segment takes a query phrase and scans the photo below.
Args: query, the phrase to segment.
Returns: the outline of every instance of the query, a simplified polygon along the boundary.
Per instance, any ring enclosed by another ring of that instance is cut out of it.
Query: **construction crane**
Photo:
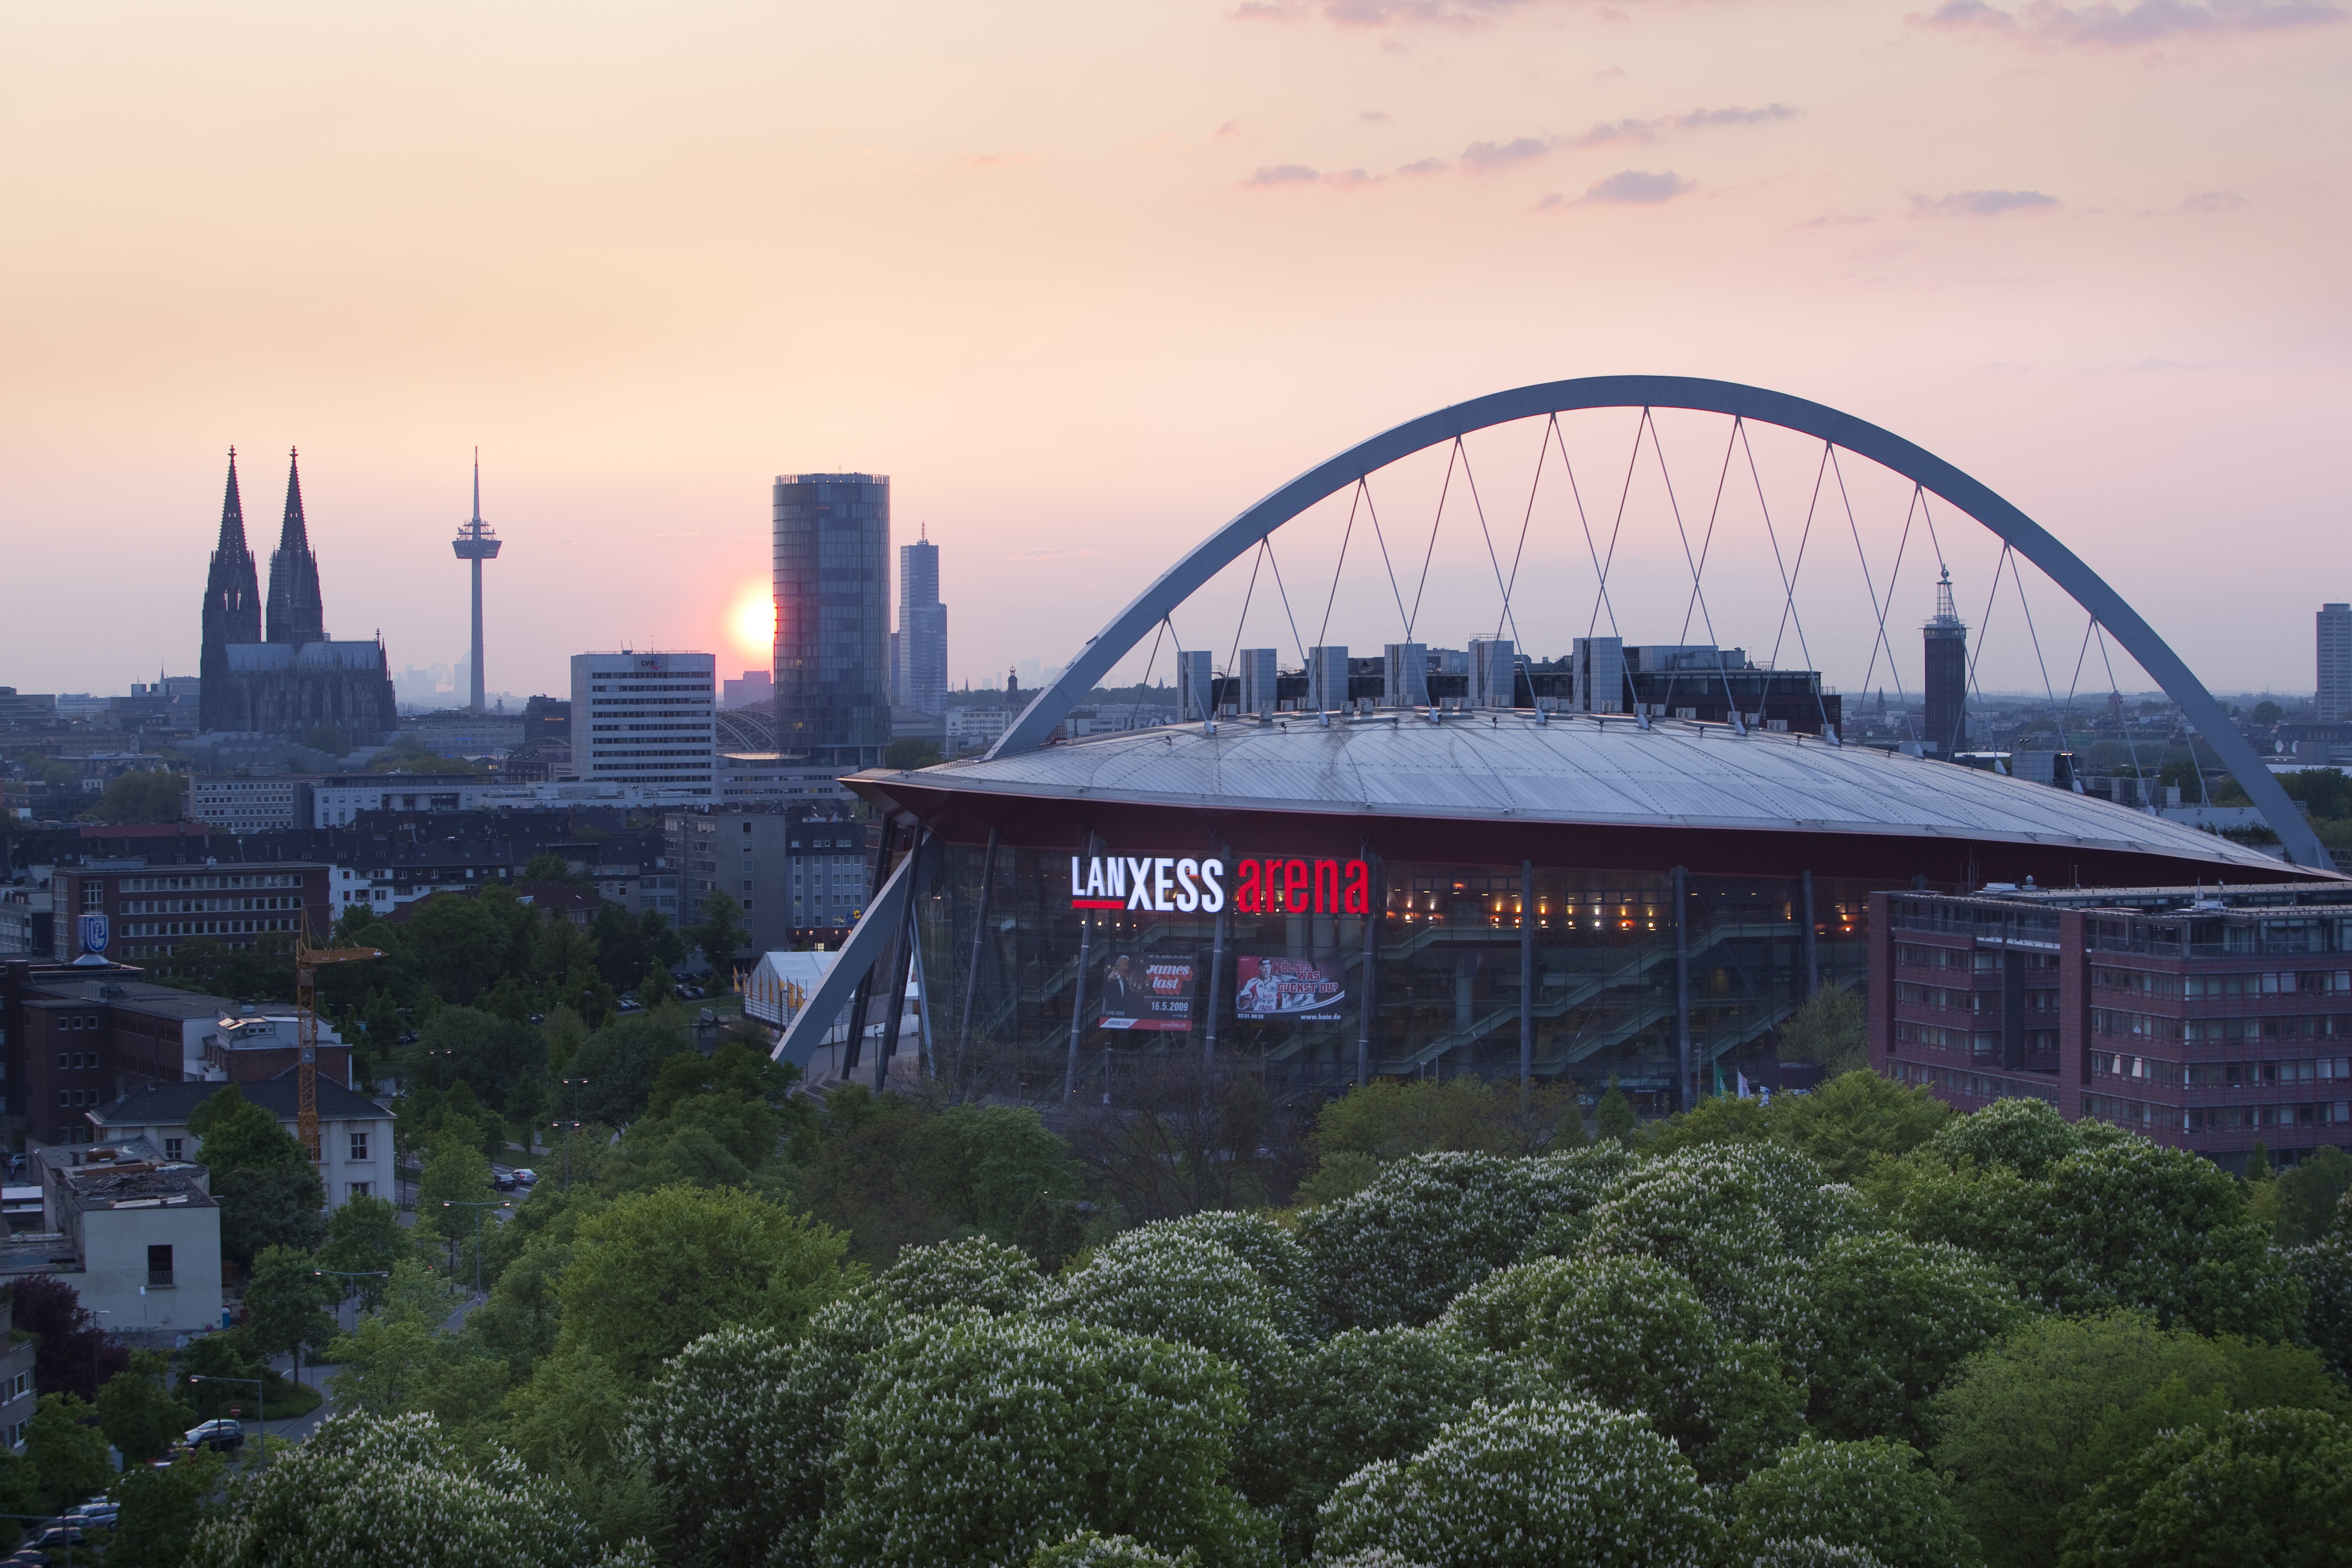
[[[307,944],[307,929],[299,942],[296,956],[299,1043],[298,1090],[298,1137],[315,1166],[320,1162],[320,1127],[317,1105],[317,1070],[318,1018],[315,1005],[315,972],[320,965],[371,960],[383,956],[381,951],[371,947],[314,948]]]

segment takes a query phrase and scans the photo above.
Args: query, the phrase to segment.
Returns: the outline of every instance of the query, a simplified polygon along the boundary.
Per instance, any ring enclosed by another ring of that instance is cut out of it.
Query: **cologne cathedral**
[[[397,727],[394,696],[382,640],[333,641],[325,629],[319,567],[308,539],[296,455],[291,457],[280,540],[270,559],[267,601],[259,591],[257,559],[247,544],[235,452],[232,448],[218,541],[211,560],[202,620],[200,713],[204,731],[296,737],[320,725],[336,727],[354,744],[379,743]]]

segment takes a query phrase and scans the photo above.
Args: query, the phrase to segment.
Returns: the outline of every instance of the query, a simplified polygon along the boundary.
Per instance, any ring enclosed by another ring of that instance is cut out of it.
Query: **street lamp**
[[[569,1169],[569,1148],[570,1139],[567,1135],[562,1141],[562,1184],[567,1192],[570,1184]],[[574,1132],[584,1124],[578,1121],[556,1121],[549,1124],[551,1130],[570,1129]]]
[[[347,1300],[357,1292],[357,1288],[350,1282],[359,1278],[368,1278],[389,1279],[389,1272],[385,1270],[371,1270],[358,1271],[320,1268],[314,1270],[314,1276],[338,1276],[346,1281],[343,1299]],[[342,1304],[339,1300],[338,1308]]]
[[[262,1455],[260,1464],[267,1466],[266,1384],[263,1379],[250,1379],[205,1374],[189,1373],[188,1380],[193,1383],[219,1382],[253,1385],[257,1388],[257,1425],[260,1428],[259,1437]]]
[[[100,1388],[100,1355],[105,1338],[101,1331],[93,1335],[92,1371],[92,1403],[95,1404]],[[113,1315],[109,1310],[93,1310],[90,1316],[97,1318]]]
[[[475,1201],[444,1200],[443,1207],[467,1207],[474,1210],[474,1227],[476,1275],[475,1293],[478,1298],[482,1294],[480,1238],[481,1209],[511,1207],[511,1200]]]

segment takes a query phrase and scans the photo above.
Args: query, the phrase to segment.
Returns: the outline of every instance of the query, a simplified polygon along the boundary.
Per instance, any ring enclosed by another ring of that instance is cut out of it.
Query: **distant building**
[[[940,599],[939,548],[924,538],[899,549],[898,627],[892,640],[892,700],[895,705],[934,715],[943,712],[947,686],[947,608]]]
[[[953,755],[990,746],[1002,735],[1012,717],[1012,710],[1003,707],[966,705],[950,707],[945,716],[946,752]]]
[[[7,1347],[0,1352],[0,1444],[14,1448],[23,1442],[26,1428],[37,1406],[38,1393],[33,1377],[37,1344],[30,1335],[19,1336],[14,1332],[12,1302],[0,1299],[0,1344]]]
[[[763,670],[745,670],[739,679],[726,680],[722,683],[721,708],[729,710],[756,707],[772,707],[774,688],[772,671]]]
[[[52,1273],[72,1289],[82,1310],[106,1315],[105,1331],[114,1335],[172,1336],[218,1325],[222,1299],[220,1209],[209,1192],[209,1172],[198,1163],[163,1155],[155,1146],[135,1137],[86,1149],[37,1151],[33,1166],[43,1194],[43,1228],[52,1239],[0,1247],[0,1276]],[[70,1257],[50,1256],[68,1246]]]
[[[184,812],[185,819],[245,832],[307,826],[310,820],[310,778],[292,775],[189,774],[187,781]]]
[[[742,906],[753,950],[786,949],[810,941],[839,941],[861,915],[871,886],[865,826],[826,807],[792,810],[723,810],[670,814],[666,820],[670,861],[682,874],[680,919],[698,920],[712,891],[726,891]]]
[[[528,726],[521,715],[450,708],[415,714],[401,720],[400,734],[411,737],[436,755],[454,758],[480,758],[509,752],[523,744]]]
[[[2316,718],[2323,723],[2352,716],[2352,604],[2326,604],[2316,616]]]
[[[1957,612],[1948,567],[1937,583],[1936,616],[1922,627],[1925,655],[1924,712],[1925,732],[1919,739],[1928,755],[1948,758],[1968,749],[1965,700],[1968,678],[1967,626]]]
[[[1528,666],[1511,658],[1514,690],[1522,672],[1536,702],[1577,712],[1633,713],[1718,723],[1738,721],[1748,729],[1813,734],[1842,726],[1842,698],[1823,688],[1819,671],[1760,668],[1740,648],[1722,648],[1710,645],[1626,645],[1621,637],[1575,637],[1568,658]],[[1494,668],[1490,689],[1499,694],[1507,653],[1484,655]],[[1449,678],[1431,675],[1433,692]],[[1473,649],[1495,648],[1497,645],[1480,642]]]
[[[838,802],[845,807],[853,798],[840,782],[842,769],[827,766],[811,766],[803,756],[769,752],[721,752],[718,757],[718,799],[728,804]]]
[[[55,909],[53,957],[68,963],[91,952],[128,963],[169,956],[182,942],[203,936],[227,949],[251,948],[267,936],[325,931],[331,920],[328,866],[310,863],[242,863],[226,866],[59,866],[51,875]]]
[[[877,765],[890,739],[888,674],[889,489],[887,476],[842,473],[778,476],[772,488],[773,580],[776,616],[773,669],[779,750],[806,754],[813,763],[854,769]]]
[[[395,1174],[393,1113],[322,1073],[316,1089],[320,1138],[320,1173],[330,1209],[341,1206],[355,1196],[393,1197]],[[88,1120],[110,1142],[140,1137],[172,1159],[202,1158],[202,1141],[187,1129],[188,1117],[197,1105],[225,1086],[215,1081],[152,1085],[137,1090],[89,1115]],[[299,1126],[299,1084],[289,1074],[236,1084],[242,1096],[275,1116],[290,1135]]]
[[[334,642],[326,634],[316,557],[309,545],[298,468],[291,459],[280,542],[272,558],[267,639],[255,558],[247,545],[235,456],[232,450],[218,540],[212,556],[203,610],[198,693],[200,721],[205,731],[299,736],[314,727],[332,726],[355,743],[373,743],[388,735],[397,723],[392,682],[381,640]]]
[[[708,797],[716,790],[716,659],[709,653],[623,651],[575,655],[572,660],[572,773],[582,782],[660,786]]]

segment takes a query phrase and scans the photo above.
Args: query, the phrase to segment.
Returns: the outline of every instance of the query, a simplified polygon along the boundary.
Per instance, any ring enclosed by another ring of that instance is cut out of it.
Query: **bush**
[[[1652,1430],[1646,1419],[1578,1400],[1545,1400],[1477,1407],[1409,1460],[1371,1462],[1339,1488],[1320,1515],[1320,1550],[1326,1561],[1375,1549],[1431,1568],[1542,1568],[1567,1562],[1597,1568],[1664,1568],[1705,1563],[1712,1554],[1717,1531],[1697,1478],[1673,1444]]]
[[[820,1561],[845,1568],[889,1563],[1015,1564],[1080,1529],[1127,1535],[1171,1554],[1196,1546],[1208,1564],[1257,1563],[1268,1556],[1270,1532],[1222,1482],[1243,1408],[1229,1364],[1200,1352],[1087,1326],[976,1315],[918,1326],[877,1349],[849,1405],[835,1468],[837,1495],[821,1530]]]
[[[2344,1562],[2346,1521],[2352,1520],[2352,1430],[2333,1416],[2313,1411],[2268,1409],[2231,1414],[2208,1427],[2191,1426],[2162,1434],[2075,1507],[2060,1562],[2070,1568],[2231,1568],[2238,1564],[2320,1564]]]
[[[1741,1482],[1730,1494],[1733,1538],[1740,1552],[1761,1553],[1772,1542],[1796,1542],[1810,1537],[1867,1553],[1889,1568],[1972,1568],[1981,1561],[1979,1549],[1937,1477],[1919,1466],[1920,1455],[1907,1444],[1884,1438],[1851,1443],[1807,1439],[1784,1452],[1778,1463]]]
[[[1508,1160],[1476,1154],[1433,1154],[1389,1164],[1370,1186],[1339,1203],[1307,1211],[1300,1218],[1298,1238],[1314,1266],[1322,1310],[1337,1325],[1376,1328],[1431,1322],[1457,1294],[1497,1268],[1516,1262],[1547,1215],[1577,1213],[1592,1206],[1608,1180],[1631,1163],[1621,1149],[1610,1144],[1556,1157]]]
[[[1851,1440],[1885,1434],[1916,1445],[1927,1441],[1924,1404],[1965,1358],[1987,1348],[2029,1315],[2013,1287],[1994,1266],[1947,1243],[1916,1243],[1898,1235],[1876,1234],[1836,1237],[1815,1258],[1811,1275],[1819,1342],[1811,1373],[1810,1419],[1826,1436]]]
[[[1643,1257],[1601,1257],[1537,1261],[1498,1272],[1456,1300],[1443,1326],[1493,1352],[1527,1357],[1548,1371],[1564,1392],[1648,1415],[1658,1430],[1675,1442],[1706,1480],[1733,1479],[1799,1434],[1803,1391],[1786,1378],[1779,1356],[1768,1346],[1741,1342],[1723,1335],[1687,1281],[1664,1264]]]

